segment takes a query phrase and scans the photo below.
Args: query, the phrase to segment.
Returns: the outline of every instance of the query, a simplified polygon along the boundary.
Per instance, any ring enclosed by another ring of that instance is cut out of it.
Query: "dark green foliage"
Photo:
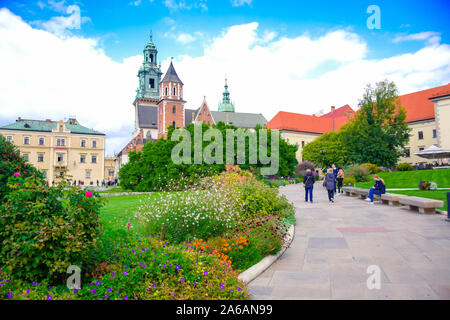
[[[167,139],[160,139],[155,142],[150,142],[146,144],[141,152],[129,152],[129,162],[121,168],[120,173],[121,186],[126,189],[137,191],[178,190],[184,190],[186,187],[198,182],[201,177],[212,176],[225,170],[225,164],[207,164],[202,161],[202,164],[194,164],[194,125],[191,124],[184,128],[188,130],[191,136],[191,164],[175,164],[172,160],[172,149],[180,142],[171,140],[174,129],[170,127],[168,133]],[[293,175],[297,162],[295,154],[298,147],[295,145],[290,145],[284,140],[280,138],[279,143],[280,156],[279,157],[279,169],[277,175],[285,177]],[[245,151],[245,164],[238,164],[242,169],[249,170],[255,174],[260,176],[261,167],[266,166],[259,162],[256,164],[249,164],[249,140],[247,137]],[[212,128],[217,129],[221,132],[223,139],[223,158],[225,163],[226,157],[226,129],[238,129],[235,127],[220,122]],[[235,149],[234,162],[237,165],[237,140],[235,140],[234,151]],[[255,135],[258,142],[260,127],[255,127]],[[203,141],[203,150],[214,141]],[[201,130],[204,132],[209,129],[209,125],[203,124]],[[270,152],[271,130],[268,135],[269,154]]]
[[[101,202],[99,198],[86,196],[85,192],[76,187],[71,187],[64,182],[55,187],[47,187],[40,178],[33,176],[25,179],[18,177],[11,178],[9,187],[12,191],[5,197],[5,201],[0,210],[0,265],[5,266],[9,274],[20,279],[38,281],[45,279],[60,282],[66,274],[67,266],[76,265],[85,269],[90,265],[91,254],[96,247],[96,242],[100,232],[100,224],[98,218]]]
[[[313,163],[319,167],[324,168],[329,168],[332,164],[341,165],[345,165],[349,163],[348,155],[348,151],[345,144],[343,142],[342,132],[327,132],[308,144],[306,144],[302,151],[303,158]]]
[[[375,88],[368,86],[362,98],[359,103],[359,110],[355,115],[353,121],[341,128],[344,146],[348,149],[348,154],[350,163],[372,163],[378,166],[389,167],[395,166],[399,157],[405,155],[405,147],[409,140],[409,129],[406,121],[406,110],[401,106],[396,85],[392,82],[386,80],[376,84]]]
[[[19,152],[15,146],[4,138],[1,134],[0,137],[0,204],[7,193],[11,191],[8,186],[7,182],[9,177],[13,176],[14,173],[17,172],[23,177],[27,177],[34,174],[38,176],[38,177],[42,177],[41,173],[28,163],[21,157]]]

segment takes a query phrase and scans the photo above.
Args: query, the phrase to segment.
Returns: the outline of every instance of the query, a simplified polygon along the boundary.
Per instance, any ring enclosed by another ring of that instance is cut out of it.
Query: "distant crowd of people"
[[[336,193],[343,193],[342,186],[343,188],[343,182],[345,175],[344,171],[341,167],[335,168],[337,167],[333,164],[331,168],[327,169],[327,172],[324,178],[323,185],[326,189],[328,193],[328,198],[329,202],[334,203],[334,198]],[[305,175],[303,179],[303,183],[305,190],[305,202],[313,202],[313,192],[315,180],[315,176],[311,170],[307,169]],[[375,182],[373,187],[369,191],[368,198],[365,200],[372,204],[374,200],[374,195],[380,195],[386,193],[386,188],[384,180],[375,174],[373,178]]]
[[[110,186],[114,186],[118,184],[118,180],[116,177],[113,181],[112,179],[107,180],[103,179],[101,182],[101,186],[103,187]],[[71,183],[72,186],[76,186],[76,185],[80,186],[84,186],[85,184],[84,180],[73,180]],[[55,185],[55,181],[53,180],[50,184],[48,180],[46,183],[47,186],[50,185],[52,186]],[[96,186],[100,186],[100,181],[98,180],[96,180]],[[92,186],[94,185],[94,181],[90,181],[89,185]]]
[[[435,167],[446,167],[450,166],[450,164],[446,163],[442,163],[440,164],[437,162],[433,162],[435,163],[421,163],[417,164],[417,163],[413,166],[414,168],[414,170],[425,170],[432,169]]]

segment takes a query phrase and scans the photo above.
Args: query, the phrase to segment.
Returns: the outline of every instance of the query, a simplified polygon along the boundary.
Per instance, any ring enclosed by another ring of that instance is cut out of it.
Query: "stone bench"
[[[367,189],[352,187],[343,187],[343,191],[346,193],[344,194],[355,197],[359,197],[363,199],[367,198],[368,194],[369,194],[369,190]]]
[[[381,195],[381,200],[383,204],[387,204],[391,206],[401,206],[400,202],[399,204],[399,199],[407,196],[400,194],[394,194],[386,193]]]
[[[435,213],[437,208],[439,207],[443,207],[444,205],[443,201],[413,196],[410,196],[406,197],[402,197],[399,199],[399,203],[406,206],[409,206],[410,210],[418,211],[421,213]]]

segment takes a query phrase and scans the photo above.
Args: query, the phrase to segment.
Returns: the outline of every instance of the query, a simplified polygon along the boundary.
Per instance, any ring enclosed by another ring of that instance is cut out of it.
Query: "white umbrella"
[[[433,145],[428,148],[424,150],[417,152],[414,153],[414,154],[424,158],[431,159],[439,159],[450,158],[450,150],[446,149],[442,149],[435,145]]]

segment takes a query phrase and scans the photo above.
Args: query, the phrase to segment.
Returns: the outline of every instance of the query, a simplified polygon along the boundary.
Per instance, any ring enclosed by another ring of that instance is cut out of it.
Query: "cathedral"
[[[221,122],[241,128],[253,128],[257,125],[265,126],[268,122],[262,114],[235,112],[235,106],[231,100],[226,78],[222,100],[219,104],[217,111],[212,111],[207,104],[205,96],[197,109],[185,109],[186,102],[183,98],[183,83],[177,73],[172,60],[164,76],[161,70],[161,65],[158,61],[158,51],[150,34],[150,39],[143,51],[144,61],[138,72],[139,83],[133,104],[135,115],[135,127],[131,141],[126,145],[118,155],[119,168],[128,161],[127,153],[134,150],[141,150],[148,141],[156,140],[167,135],[169,126],[182,128],[192,123],[204,123],[212,125]]]

